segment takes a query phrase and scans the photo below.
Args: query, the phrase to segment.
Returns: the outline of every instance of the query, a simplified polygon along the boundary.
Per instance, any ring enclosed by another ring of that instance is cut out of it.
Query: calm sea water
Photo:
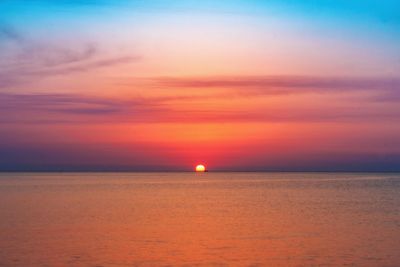
[[[400,266],[400,174],[357,174],[265,173],[210,173],[133,173],[17,174],[0,174],[0,266],[342,266]]]

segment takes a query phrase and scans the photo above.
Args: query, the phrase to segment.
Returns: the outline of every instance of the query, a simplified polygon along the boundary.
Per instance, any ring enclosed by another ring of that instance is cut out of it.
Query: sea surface
[[[0,266],[203,266],[400,266],[400,174],[292,173],[209,173],[0,173]]]

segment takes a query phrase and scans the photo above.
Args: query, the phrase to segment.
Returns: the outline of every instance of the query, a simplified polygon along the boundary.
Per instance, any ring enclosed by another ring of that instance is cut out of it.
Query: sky
[[[189,0],[59,0],[1,0],[0,6],[0,171],[84,170],[177,171],[192,170],[196,164],[204,164],[209,170],[248,171],[400,171],[400,2],[396,0],[205,0],[201,1]]]

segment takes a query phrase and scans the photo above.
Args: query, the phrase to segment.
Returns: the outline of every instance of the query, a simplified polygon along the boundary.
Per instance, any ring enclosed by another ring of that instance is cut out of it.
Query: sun
[[[200,164],[196,166],[195,171],[198,172],[205,172],[206,170],[205,166],[201,164]]]

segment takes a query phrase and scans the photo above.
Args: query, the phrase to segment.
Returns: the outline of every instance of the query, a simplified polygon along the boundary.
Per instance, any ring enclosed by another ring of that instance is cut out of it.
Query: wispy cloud
[[[329,92],[373,90],[400,91],[400,78],[374,78],[352,77],[323,77],[301,76],[218,76],[214,77],[164,77],[156,78],[152,81],[161,86],[169,88],[220,88],[242,90],[246,90],[254,93],[265,94],[288,94],[314,92],[322,93]]]
[[[0,22],[0,42],[8,41],[12,41],[19,42],[23,41],[23,37],[12,27],[6,24]]]
[[[4,24],[0,24],[0,41],[3,40],[4,46],[0,53],[2,60],[0,63],[0,88],[9,87],[25,82],[44,77],[55,75],[65,75],[71,73],[88,71],[120,64],[124,64],[138,60],[137,56],[124,55],[113,57],[103,57],[96,44],[87,44],[78,49],[74,49],[54,44],[39,42],[26,37],[8,25]]]
[[[150,99],[138,98],[125,100],[101,97],[89,96],[74,94],[24,94],[0,93],[0,122],[5,123],[22,123],[71,123],[94,122],[149,121],[153,118],[159,118],[159,115],[164,113],[166,109],[162,104],[167,100],[163,98]]]
[[[294,106],[289,109],[282,107],[249,107],[248,110],[238,109],[234,107],[223,107],[219,108],[204,106],[191,106],[190,104],[194,97],[187,96],[165,97],[138,97],[127,99],[98,97],[73,94],[19,94],[1,93],[0,98],[0,122],[5,123],[108,123],[112,122],[133,123],[151,123],[162,122],[191,123],[195,122],[200,123],[244,122],[346,122],[397,121],[400,116],[400,109],[363,107],[358,106],[324,107],[318,106],[300,107]]]

